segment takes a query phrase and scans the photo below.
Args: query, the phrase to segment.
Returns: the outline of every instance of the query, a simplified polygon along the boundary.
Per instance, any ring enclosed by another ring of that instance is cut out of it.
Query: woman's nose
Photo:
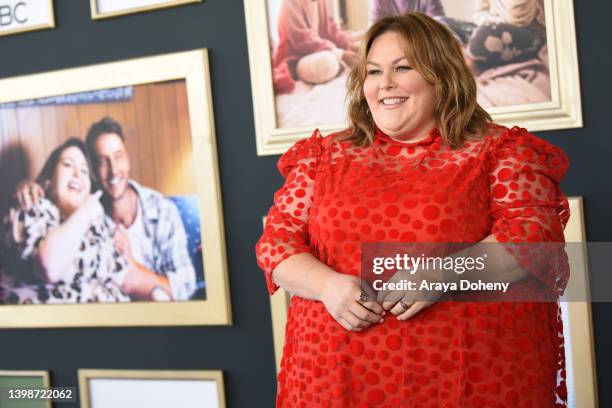
[[[383,72],[380,79],[380,88],[383,89],[390,89],[394,87],[393,77],[391,72]]]

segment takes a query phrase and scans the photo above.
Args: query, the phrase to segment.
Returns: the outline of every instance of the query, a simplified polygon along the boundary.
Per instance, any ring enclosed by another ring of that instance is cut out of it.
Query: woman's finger
[[[392,308],[391,307],[390,313],[397,316],[402,314],[407,311],[414,302],[411,301],[406,299],[406,300],[403,299],[398,302],[396,302]]]
[[[347,310],[342,316],[350,325],[353,328],[357,328],[361,329],[369,326],[371,323],[365,320],[362,320],[349,310]]]
[[[38,202],[40,199],[44,197],[44,191],[40,185],[34,182],[31,186],[31,191],[32,197],[34,202]]]
[[[382,322],[382,318],[379,314],[374,313],[365,307],[360,303],[356,302],[350,309],[351,313],[361,320],[372,324],[376,324]]]
[[[413,317],[421,311],[435,303],[436,302],[415,302],[403,313],[398,316],[397,319],[400,320],[405,320],[409,319]]]
[[[337,322],[341,324],[346,330],[351,331],[358,332],[362,330],[362,329],[356,326],[351,324],[348,320],[342,317],[339,317],[335,320],[337,320]]]
[[[24,204],[23,206],[26,211],[32,210],[33,204],[30,191],[30,189],[28,187],[23,193]]]
[[[382,306],[378,302],[374,301],[369,301],[365,302],[359,302],[362,306],[369,310],[378,315],[383,315],[385,311]]]
[[[388,311],[389,310],[406,295],[404,291],[390,291],[381,299],[379,299],[379,301],[382,305],[383,308]]]
[[[15,194],[15,198],[16,198],[20,209],[25,210],[25,204],[23,195],[21,191],[19,191]]]

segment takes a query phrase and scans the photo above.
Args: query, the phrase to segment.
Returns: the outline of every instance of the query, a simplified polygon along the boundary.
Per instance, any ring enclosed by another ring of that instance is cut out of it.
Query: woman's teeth
[[[406,98],[402,98],[397,97],[393,98],[386,98],[382,99],[382,103],[385,105],[393,105],[398,104],[403,102],[408,99]]]
[[[68,185],[68,188],[74,190],[78,192],[80,192],[82,188],[81,183],[78,181],[70,181]]]

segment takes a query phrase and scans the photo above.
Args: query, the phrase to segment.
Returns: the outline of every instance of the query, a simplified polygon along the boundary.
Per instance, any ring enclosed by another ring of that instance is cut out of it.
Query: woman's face
[[[381,35],[374,40],[367,56],[366,77],[363,86],[364,94],[375,123],[379,129],[392,138],[405,141],[414,141],[425,138],[433,127],[437,127],[437,121],[434,114],[435,104],[435,90],[409,62],[404,52],[403,41],[397,33],[390,31]]]
[[[88,164],[83,152],[77,147],[72,146],[65,149],[61,153],[52,178],[50,187],[54,198],[58,207],[63,214],[69,215],[81,205],[82,205],[89,195],[91,190],[91,182]]]

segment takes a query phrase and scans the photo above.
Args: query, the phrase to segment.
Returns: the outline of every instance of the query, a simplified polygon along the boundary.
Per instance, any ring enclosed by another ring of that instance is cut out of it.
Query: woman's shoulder
[[[489,132],[485,137],[480,140],[490,159],[495,163],[502,161],[508,162],[512,161],[523,166],[530,165],[541,170],[545,170],[554,178],[561,178],[567,169],[568,165],[568,158],[564,151],[559,147],[531,133],[527,129],[517,126],[510,128],[495,124],[489,125]]]
[[[301,163],[313,166],[319,163],[320,159],[328,152],[336,150],[345,142],[341,141],[342,137],[348,134],[349,130],[336,131],[324,136],[318,128],[313,131],[310,137],[299,140],[284,153],[279,160],[278,168],[285,177],[289,171]]]
[[[507,149],[523,147],[531,147],[531,148],[560,151],[561,149],[549,142],[531,133],[526,129],[518,126],[508,127],[497,124],[488,124],[487,133],[488,134],[473,138],[467,138],[468,143],[472,143],[481,145],[489,150]]]

